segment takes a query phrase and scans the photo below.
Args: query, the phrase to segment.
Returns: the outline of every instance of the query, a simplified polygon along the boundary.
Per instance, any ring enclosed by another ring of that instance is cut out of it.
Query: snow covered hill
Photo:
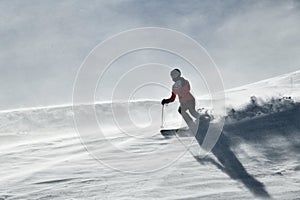
[[[135,126],[126,127],[130,135],[124,135],[115,124],[111,110],[111,104],[107,103],[97,104],[95,108],[96,115],[101,118],[106,126],[102,128],[111,135],[110,142],[123,151],[117,151],[107,145],[107,140],[91,141],[90,147],[97,148],[105,163],[120,169],[130,169],[136,171],[152,166],[161,166],[165,168],[145,173],[127,173],[118,171],[98,162],[87,152],[74,127],[73,112],[85,116],[91,105],[78,105],[73,108],[69,105],[1,111],[0,116],[0,199],[180,199],[251,199],[256,198],[297,199],[300,195],[300,120],[300,109],[298,104],[287,110],[244,119],[233,123],[227,122],[224,127],[223,134],[213,151],[205,158],[196,158],[191,155],[181,143],[188,144],[193,138],[183,138],[181,142],[176,138],[165,139],[159,134],[160,124],[160,103],[155,101],[137,101],[129,104],[121,103],[114,105],[119,109],[125,111],[129,108]],[[253,95],[264,100],[273,97],[289,96],[299,101],[300,71],[292,73],[226,91],[227,106],[239,109],[246,105]],[[181,122],[175,104],[167,107],[166,125],[173,126],[180,126]],[[125,151],[133,153],[128,155]],[[192,146],[198,146],[197,142]],[[205,99],[198,102],[203,103]],[[140,135],[144,137],[133,137]]]
[[[266,99],[266,98],[277,97],[289,96],[298,101],[300,100],[300,92],[299,88],[300,84],[300,70],[295,72],[282,75],[277,77],[264,80],[243,86],[227,90],[226,95],[227,99],[226,100],[228,105],[231,105],[235,107],[240,105],[248,101],[250,96],[255,96]]]

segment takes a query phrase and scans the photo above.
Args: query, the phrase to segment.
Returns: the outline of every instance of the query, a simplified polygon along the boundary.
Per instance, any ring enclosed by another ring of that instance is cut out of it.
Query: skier
[[[181,78],[181,73],[179,69],[173,69],[170,74],[171,77],[174,82],[173,86],[172,87],[172,93],[171,97],[167,99],[163,99],[161,103],[162,105],[170,103],[175,101],[176,95],[178,95],[180,104],[180,106],[178,109],[178,111],[182,116],[188,125],[192,125],[194,121],[193,120],[187,112],[187,109],[191,115],[197,120],[198,119],[200,115],[195,109],[195,99],[191,93],[190,92],[190,85],[188,81],[182,77]]]

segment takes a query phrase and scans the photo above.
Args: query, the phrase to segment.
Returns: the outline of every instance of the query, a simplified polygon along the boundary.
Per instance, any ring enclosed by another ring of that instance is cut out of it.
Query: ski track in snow
[[[248,185],[247,179],[252,179],[263,185],[265,191],[274,199],[296,199],[300,197],[300,144],[299,109],[288,112],[247,121],[233,127],[228,127],[224,129],[226,137],[230,140],[230,153],[239,160],[249,177],[240,177],[232,178],[238,168],[233,162],[222,165],[217,157],[222,158],[223,154],[211,153],[206,158],[196,159],[188,152],[184,153],[185,149],[176,138],[165,139],[158,134],[152,136],[150,132],[159,132],[160,119],[154,120],[149,134],[141,133],[145,138],[140,139],[124,135],[111,128],[111,132],[107,135],[110,141],[121,149],[129,151],[159,165],[163,160],[157,152],[162,151],[171,156],[182,155],[179,159],[166,168],[150,173],[133,174],[116,171],[98,162],[87,152],[74,128],[72,108],[68,106],[6,111],[0,113],[0,199],[125,199],[255,199],[259,188]],[[247,102],[251,95],[264,96],[275,96],[279,94],[292,96],[297,99],[300,95],[297,90],[300,85],[300,72],[296,72],[228,91],[226,97],[230,105],[241,105]],[[103,139],[90,142],[93,147],[98,148],[105,162],[117,165],[130,165],[129,167],[144,167],[139,159],[120,153],[106,145]],[[98,114],[105,115],[108,124],[112,123],[108,119],[111,114],[106,104],[98,105]],[[146,109],[143,102],[137,102],[132,105],[136,112],[144,113]],[[176,110],[169,113],[168,119],[178,117],[175,106],[169,105],[168,111]],[[178,118],[166,123],[170,126],[178,125]],[[182,138],[183,142],[189,143],[192,138]],[[84,113],[85,107],[79,105],[78,110]],[[263,127],[271,121],[270,126]]]

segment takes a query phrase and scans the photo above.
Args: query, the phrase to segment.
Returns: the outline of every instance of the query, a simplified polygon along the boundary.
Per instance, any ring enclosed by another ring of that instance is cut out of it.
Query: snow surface
[[[126,129],[127,135],[119,131],[112,118],[111,104],[105,103],[95,105],[96,115],[102,119],[104,137],[89,141],[88,145],[84,146],[75,128],[73,117],[75,113],[88,117],[90,105],[78,105],[73,108],[69,105],[1,111],[0,116],[0,199],[254,199],[263,198],[286,199],[299,199],[300,195],[300,110],[298,106],[290,110],[270,115],[255,118],[233,124],[227,124],[224,128],[224,133],[213,152],[204,158],[193,157],[183,144],[190,144],[192,138],[183,138],[179,141],[176,137],[165,139],[159,134],[160,124],[160,107],[159,102],[149,101],[137,101],[129,104],[131,120],[136,121],[134,125],[124,126],[124,121],[119,124]],[[246,104],[252,95],[265,99],[275,96],[291,96],[299,101],[300,71],[292,73],[226,91],[226,102],[228,106],[239,107]],[[177,112],[176,103],[166,107],[166,127],[182,126],[182,122]],[[85,147],[97,150],[96,156],[101,157],[102,164],[89,154]],[[115,105],[119,110],[127,110],[129,105],[123,102]],[[205,97],[198,102],[198,106],[209,106]],[[197,148],[197,142],[191,146]],[[98,130],[88,130],[92,133]],[[113,144],[108,146],[107,141]]]

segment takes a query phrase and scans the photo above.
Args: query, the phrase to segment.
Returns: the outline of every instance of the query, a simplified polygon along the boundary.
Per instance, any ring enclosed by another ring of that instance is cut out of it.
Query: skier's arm
[[[166,99],[166,103],[174,102],[176,97],[176,95],[173,91],[172,94],[170,98],[168,99]]]
[[[188,81],[186,79],[185,84],[183,87],[183,89],[187,92],[191,91],[190,90],[190,85]]]
[[[167,103],[174,102],[175,101],[176,95],[173,91],[172,94],[170,98],[168,99],[163,99],[161,103],[163,104],[163,105]]]

